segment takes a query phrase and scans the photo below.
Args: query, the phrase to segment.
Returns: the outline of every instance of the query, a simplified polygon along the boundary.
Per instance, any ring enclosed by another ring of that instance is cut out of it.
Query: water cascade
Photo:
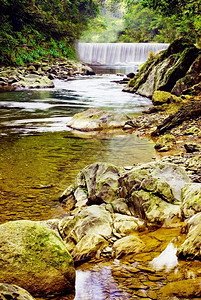
[[[154,54],[158,52],[167,48],[169,44],[161,43],[77,43],[77,54],[79,58],[82,62],[87,63],[93,65],[121,65],[146,62],[150,51],[154,53]]]

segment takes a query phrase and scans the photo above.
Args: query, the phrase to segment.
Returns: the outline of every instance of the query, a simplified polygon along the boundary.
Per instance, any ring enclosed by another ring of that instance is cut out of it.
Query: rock
[[[165,221],[169,220],[169,227],[171,222],[175,224],[175,220],[179,220],[181,217],[181,213],[180,206],[169,203],[168,203],[157,196],[148,192],[141,190],[140,191],[136,191],[132,193],[131,198],[129,202],[130,206],[134,208],[135,215],[139,216],[147,220],[148,222],[157,224],[161,225],[166,222]]]
[[[184,146],[186,150],[187,153],[200,152],[201,150],[201,144],[194,143],[190,142],[186,143],[185,142]]]
[[[128,76],[126,77],[131,79],[135,77],[135,73],[131,72],[125,76]]]
[[[20,221],[13,221],[0,225],[0,282],[14,283],[26,289],[33,295],[39,296],[42,295],[53,295],[65,293],[74,290],[75,276],[75,271],[72,258],[69,253],[64,242],[62,240],[58,233],[48,228],[39,222],[22,220]]]
[[[145,245],[144,244],[137,236],[133,235],[129,235],[120,239],[113,244],[113,249],[115,250],[115,254],[117,258],[118,258],[124,255],[132,254],[136,254],[142,251]]]
[[[182,189],[182,211],[183,215],[185,218],[189,218],[193,216],[195,214],[199,212],[201,212],[201,183],[191,183],[184,185],[184,187]]]
[[[18,286],[4,283],[0,283],[0,299],[5,300],[3,299],[16,300],[34,300],[34,298],[25,290]]]
[[[128,206],[125,199],[124,198],[121,198],[117,199],[113,201],[109,204],[106,206],[108,210],[108,206],[111,206],[112,210],[112,213],[114,210],[114,212],[126,215],[131,215],[130,211],[129,210]]]
[[[185,76],[177,81],[172,90],[172,93],[178,96],[182,95],[184,93],[190,88],[195,85],[199,83],[201,79],[200,68],[201,70],[201,55],[199,55],[192,64],[189,69]]]
[[[181,102],[181,98],[178,97],[168,92],[162,91],[154,91],[152,98],[152,103],[155,105],[161,105],[165,103],[177,102]]]
[[[136,231],[142,231],[146,229],[146,226],[145,221],[141,220],[138,218],[131,216],[123,215],[116,213],[113,216],[113,221],[114,233],[119,233],[117,234],[123,236],[131,234]]]
[[[175,139],[174,135],[170,134],[166,134],[166,135],[159,137],[159,138],[156,142],[155,147],[158,151],[162,152],[164,151],[168,151],[170,150],[175,146],[176,142],[176,137]]]
[[[195,279],[177,280],[176,282],[172,282],[166,283],[168,284],[160,288],[160,294],[158,299],[167,300],[174,300],[176,295],[180,299],[195,299],[200,298],[201,294],[201,289],[200,278],[197,278]]]
[[[104,202],[109,203],[113,202],[116,198],[119,186],[118,180],[120,176],[120,172],[119,168],[111,164],[103,163],[95,163],[88,166],[81,171],[77,176],[73,185],[64,192],[60,199],[62,199],[63,202],[68,203],[70,197],[74,197],[77,201],[77,205],[79,206],[78,202],[84,200],[85,203],[90,204],[94,204],[98,203],[100,204]],[[77,197],[78,191],[82,198]],[[81,190],[84,192],[82,194]]]
[[[200,54],[199,50],[191,43],[182,39],[174,41],[165,51],[160,53],[155,56],[149,58],[145,64],[141,67],[135,77],[129,81],[128,85],[122,91],[130,92],[134,92],[143,96],[152,97],[155,91],[162,91],[169,92],[178,96],[185,92],[185,88],[189,88],[189,85],[192,86],[199,81],[199,70]],[[196,79],[194,83],[193,78],[196,74]]]
[[[34,74],[29,74],[25,76],[22,79],[16,83],[15,83],[11,85],[15,88],[23,87],[24,88],[50,88],[54,87],[54,83],[46,76],[41,76]]]
[[[201,224],[199,221],[199,224],[189,226],[189,231],[183,244],[178,248],[178,252],[177,252],[180,258],[185,259],[193,260],[194,259],[201,259]],[[200,221],[200,214],[198,219],[196,219]]]
[[[68,122],[67,126],[73,129],[83,131],[92,131],[108,129],[121,128],[123,128],[126,121],[126,117],[120,115],[116,116],[106,112],[96,109],[87,109],[89,110],[74,115],[72,119]]]
[[[82,209],[83,210],[74,216],[69,217],[65,218],[60,222],[59,226],[59,230],[62,237],[66,243],[70,253],[72,254],[75,260],[77,260],[89,258],[97,254],[97,252],[104,248],[108,246],[107,239],[112,233],[112,219],[110,214],[103,206],[93,205]]]

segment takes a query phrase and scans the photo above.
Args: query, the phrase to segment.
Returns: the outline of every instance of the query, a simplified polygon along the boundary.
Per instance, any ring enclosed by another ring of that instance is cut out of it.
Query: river
[[[48,219],[63,216],[65,213],[58,203],[58,198],[66,187],[71,184],[79,171],[87,165],[99,161],[103,161],[113,163],[117,165],[133,165],[134,163],[150,161],[155,153],[152,141],[145,138],[138,138],[135,133],[125,134],[122,130],[114,132],[107,136],[83,136],[79,133],[72,132],[66,125],[68,121],[74,114],[92,107],[101,109],[116,113],[121,113],[129,115],[137,113],[148,108],[151,104],[151,100],[139,96],[122,92],[122,86],[111,81],[121,78],[115,74],[106,74],[89,77],[79,77],[74,80],[64,81],[55,80],[55,88],[39,90],[22,90],[0,94],[0,106],[1,110],[0,123],[0,138],[1,142],[0,153],[0,201],[1,205],[0,218],[1,223],[11,220],[25,219],[38,220]]]

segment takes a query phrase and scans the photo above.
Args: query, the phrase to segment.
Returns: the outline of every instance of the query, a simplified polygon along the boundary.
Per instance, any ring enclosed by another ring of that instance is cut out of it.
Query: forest
[[[75,58],[74,46],[74,42],[79,39],[84,42],[171,42],[175,39],[183,36],[187,36],[195,43],[200,46],[201,16],[201,0],[192,1],[182,0],[161,1],[151,0],[78,0],[74,1],[70,0],[55,0],[51,1],[33,0],[0,0],[0,65],[23,65],[29,62],[40,60],[47,58],[67,57],[71,58]]]

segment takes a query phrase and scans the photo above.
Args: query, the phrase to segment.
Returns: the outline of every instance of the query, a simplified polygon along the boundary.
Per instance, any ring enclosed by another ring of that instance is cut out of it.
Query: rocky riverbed
[[[22,88],[53,88],[54,86],[53,80],[56,79],[67,80],[71,79],[77,75],[90,75],[94,74],[93,70],[90,67],[78,62],[67,59],[58,59],[52,62],[46,61],[39,63],[32,63],[22,67],[2,67],[0,73],[0,92],[7,91],[11,91]]]

